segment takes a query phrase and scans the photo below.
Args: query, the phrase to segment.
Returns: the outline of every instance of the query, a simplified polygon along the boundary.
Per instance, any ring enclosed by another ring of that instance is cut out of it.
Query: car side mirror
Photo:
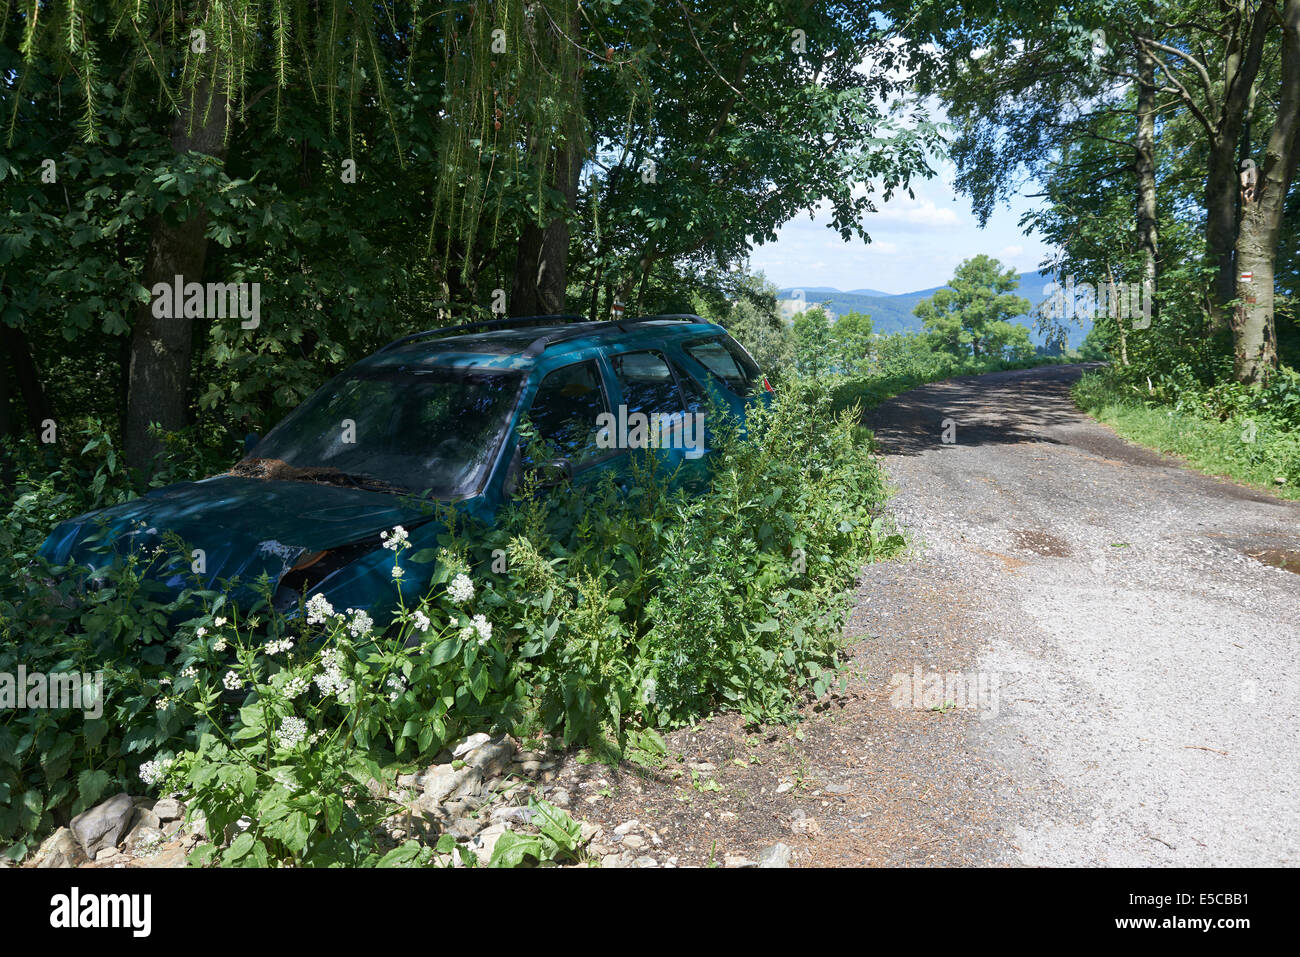
[[[557,486],[572,479],[573,475],[572,463],[566,458],[557,458],[542,464],[538,470],[540,487],[549,488]]]
[[[259,436],[254,433],[247,433],[244,439],[245,454],[250,454],[260,440]]]

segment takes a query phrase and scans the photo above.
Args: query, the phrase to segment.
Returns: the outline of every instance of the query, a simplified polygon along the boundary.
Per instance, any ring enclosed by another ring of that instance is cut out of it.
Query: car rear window
[[[744,396],[761,384],[761,372],[758,366],[743,348],[728,336],[718,336],[686,343],[683,347],[687,354],[701,364],[723,383],[729,391],[738,396]]]

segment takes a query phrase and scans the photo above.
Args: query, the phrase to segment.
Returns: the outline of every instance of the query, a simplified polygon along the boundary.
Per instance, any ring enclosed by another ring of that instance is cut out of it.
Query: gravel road
[[[1300,505],[1185,469],[1178,461],[1137,448],[1077,411],[1067,393],[1080,367],[1056,366],[953,380],[916,389],[877,408],[868,417],[897,493],[889,509],[914,540],[913,558],[869,567],[850,628],[868,687],[903,712],[956,719],[944,733],[918,733],[893,761],[934,784],[925,824],[903,822],[913,845],[919,832],[933,836],[941,853],[893,856],[894,862],[1141,866],[1292,865],[1300,864],[1300,574],[1282,568],[1300,569]]]

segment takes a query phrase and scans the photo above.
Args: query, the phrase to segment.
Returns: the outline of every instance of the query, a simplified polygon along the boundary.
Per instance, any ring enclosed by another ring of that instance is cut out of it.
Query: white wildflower
[[[218,653],[219,653],[225,650],[227,646],[227,642],[224,636],[216,638],[212,645],[212,651]]]
[[[474,597],[474,586],[470,578],[461,572],[452,581],[448,587],[448,595],[454,604],[462,604]]]
[[[347,625],[350,634],[355,638],[362,638],[369,634],[373,626],[373,620],[368,616],[364,610],[348,608],[348,614],[352,616],[352,620]]]
[[[428,630],[431,626],[431,622],[427,615],[421,610],[417,609],[413,613],[412,617],[416,630],[423,632]]]
[[[235,671],[231,670],[224,676],[223,683],[227,690],[234,691],[238,690],[242,687],[243,683],[241,678]]]
[[[193,665],[191,665],[182,671],[181,676],[183,678],[196,678],[198,674],[198,669]]]
[[[392,577],[395,579],[399,579],[404,575],[404,570],[399,566],[395,565],[392,570]]]
[[[393,675],[388,678],[386,683],[389,688],[394,689],[389,696],[390,701],[395,702],[406,689],[407,685],[405,677],[401,675]]]
[[[473,628],[478,634],[478,640],[480,645],[484,644],[491,638],[492,626],[482,614],[474,616],[471,623]]]
[[[286,638],[276,641],[270,641],[265,644],[264,648],[266,655],[273,655],[288,651],[293,648],[295,642],[290,638]]]
[[[343,677],[341,658],[337,649],[326,649],[321,656],[322,671],[316,676],[314,680],[323,696],[336,695],[342,700],[347,700],[351,687],[351,682]]]
[[[334,615],[334,609],[328,600],[321,594],[317,593],[310,598],[306,604],[307,620],[309,624],[321,624]]]
[[[219,617],[214,620],[214,626],[219,628],[223,626],[227,623],[227,619],[223,617]]]
[[[141,765],[139,775],[142,781],[147,785],[152,786],[161,782],[168,767],[173,763],[171,759],[164,759],[160,761],[156,760],[148,761]]]
[[[396,551],[405,545],[409,537],[402,525],[395,526],[391,534],[387,532],[381,532],[381,538],[384,548]]]
[[[285,697],[291,699],[295,699],[305,692],[310,687],[310,682],[306,677],[298,676],[294,676],[287,680],[283,685],[281,690]]]
[[[276,733],[280,746],[286,749],[292,748],[306,739],[308,735],[308,731],[306,723],[303,719],[291,716],[283,719]]]

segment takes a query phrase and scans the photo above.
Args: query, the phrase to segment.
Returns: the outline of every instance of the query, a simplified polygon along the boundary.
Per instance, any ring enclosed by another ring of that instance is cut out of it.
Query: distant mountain
[[[874,330],[881,333],[920,332],[924,330],[923,322],[911,312],[917,303],[934,295],[941,287],[935,287],[902,294],[892,295],[865,289],[843,292],[831,287],[789,287],[779,290],[778,296],[788,312],[801,297],[809,306],[826,304],[837,317],[851,311],[865,313],[871,316]],[[1045,298],[1044,287],[1052,281],[1052,274],[1035,271],[1018,274],[1019,286],[1015,293],[1029,300],[1036,308]],[[1068,329],[1069,346],[1078,348],[1091,327],[1090,320],[1082,319]],[[1022,315],[1011,320],[1029,328],[1034,345],[1042,345],[1046,338],[1036,329],[1032,316]],[[802,291],[802,297],[796,296],[796,291]]]

